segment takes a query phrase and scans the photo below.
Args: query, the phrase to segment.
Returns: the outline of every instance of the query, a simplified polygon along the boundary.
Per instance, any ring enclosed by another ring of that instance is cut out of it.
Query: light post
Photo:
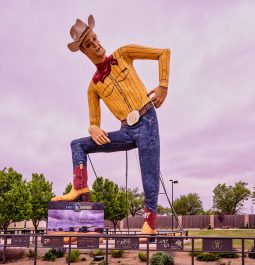
[[[174,227],[174,222],[173,213],[174,215],[173,208],[173,188],[174,184],[178,184],[178,181],[176,180],[174,180],[170,179],[172,180],[168,180],[172,182],[172,202],[171,200],[172,208],[172,231]]]

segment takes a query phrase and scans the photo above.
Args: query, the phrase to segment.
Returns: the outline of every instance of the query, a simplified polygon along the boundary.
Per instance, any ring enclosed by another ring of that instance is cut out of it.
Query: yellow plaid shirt
[[[100,81],[95,84],[92,79],[88,89],[88,99],[90,118],[90,126],[96,125],[100,127],[100,121],[101,117],[100,108],[100,99],[102,99],[110,110],[119,121],[125,120],[129,112],[133,110],[139,110],[151,100],[147,95],[147,90],[137,74],[133,66],[133,60],[138,59],[150,59],[159,61],[159,85],[161,86],[168,87],[169,73],[170,51],[169,49],[158,49],[135,45],[128,45],[119,48],[112,54],[114,59],[118,60],[118,65],[111,65],[111,72],[105,79],[103,83]]]

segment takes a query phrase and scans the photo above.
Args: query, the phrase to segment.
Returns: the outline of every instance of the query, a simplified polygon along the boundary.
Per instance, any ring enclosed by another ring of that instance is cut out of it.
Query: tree
[[[4,233],[6,233],[9,225],[12,222],[16,222],[24,220],[28,220],[31,212],[31,206],[30,202],[31,200],[30,193],[28,189],[26,181],[22,180],[22,175],[11,168],[7,169],[5,168],[2,170],[0,170],[0,206],[1,204],[0,211],[0,226],[2,226],[4,230]]]
[[[144,207],[144,194],[143,192],[141,193],[138,192],[138,188],[134,188],[136,189],[128,189],[127,192],[127,197],[128,207],[129,213],[133,216],[134,216],[141,211]],[[126,193],[125,187],[124,189],[122,186],[121,190],[125,193]]]
[[[63,195],[67,194],[71,191],[72,187],[72,183],[70,182],[66,187],[64,193],[63,191]]]
[[[209,210],[204,210],[199,214],[206,215],[214,215],[218,214],[218,212],[212,209],[207,209]]]
[[[251,195],[252,202],[254,205],[255,201],[255,191],[253,191]]]
[[[187,195],[183,195],[179,197],[181,198],[176,199],[173,204],[173,207],[177,215],[194,215],[199,214],[203,212],[202,202],[200,199],[200,198],[197,193],[190,193]]]
[[[213,200],[213,208],[222,213],[223,214],[236,214],[238,210],[242,207],[245,200],[248,200],[251,194],[250,190],[246,188],[247,184],[247,183],[240,181],[235,183],[235,186],[230,186],[232,185],[227,186],[224,182],[224,184],[219,184],[214,188],[213,193],[214,193]]]
[[[32,211],[30,215],[30,219],[32,220],[34,228],[35,228],[35,233],[37,233],[37,229],[40,221],[46,218],[47,217],[48,207],[48,202],[49,202],[51,198],[55,196],[53,192],[52,191],[52,183],[47,181],[44,176],[43,174],[32,174],[32,179],[28,184],[28,188],[30,192],[31,196],[31,201]]]
[[[157,207],[157,213],[160,214],[165,214],[169,215],[172,211],[171,212],[171,208],[167,207],[163,207],[162,205],[158,204]]]
[[[118,185],[108,179],[104,179],[103,177],[98,177],[93,183],[91,192],[90,197],[91,202],[100,202],[104,204],[104,217],[106,220],[110,220],[113,224],[115,232],[116,231],[116,227],[119,220],[121,220],[127,216],[126,205],[126,194],[120,189]]]

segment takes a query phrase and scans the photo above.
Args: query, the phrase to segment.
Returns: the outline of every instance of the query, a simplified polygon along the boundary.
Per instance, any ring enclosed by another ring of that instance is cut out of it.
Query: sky
[[[109,0],[81,0],[71,1],[65,0],[45,1],[22,0],[1,0],[0,5],[0,36],[1,40],[0,59],[0,118],[1,122],[0,139],[0,168],[12,167],[30,181],[32,173],[43,173],[48,180],[53,182],[54,192],[58,195],[62,194],[66,186],[72,179],[72,162],[70,146],[71,141],[88,135],[89,118],[86,91],[96,68],[81,52],[73,53],[68,50],[67,44],[72,41],[69,32],[76,19],[80,18],[86,22],[89,15],[93,13],[96,24],[94,29],[106,50],[108,55],[122,45],[135,44],[161,48],[170,48],[171,52],[169,92],[166,101],[157,111],[160,129],[161,145],[161,171],[169,196],[171,197],[170,179],[179,181],[174,186],[174,198],[190,193],[198,193],[205,209],[212,208],[213,190],[217,184],[233,185],[240,180],[247,182],[251,191],[255,184],[255,136],[255,77],[254,73],[255,65],[255,0],[219,0],[212,1],[192,0],[125,1]],[[110,154],[92,154],[91,158],[98,175],[111,179],[121,186],[125,186],[125,152]],[[133,64],[148,90],[158,86],[158,65],[156,61],[137,61]],[[133,188],[138,187],[142,192],[142,185],[136,149],[128,152],[128,187]],[[102,102],[102,128],[109,132],[120,128],[120,124]],[[91,166],[88,165],[90,187],[95,179]],[[253,211],[250,200],[241,211],[249,213]],[[165,195],[159,195],[159,203],[168,207]]]

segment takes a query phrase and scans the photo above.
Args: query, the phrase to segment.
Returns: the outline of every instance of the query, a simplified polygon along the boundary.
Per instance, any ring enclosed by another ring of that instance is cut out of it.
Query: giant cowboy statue
[[[155,108],[160,107],[167,95],[168,89],[170,49],[158,49],[135,45],[127,45],[119,48],[108,57],[106,56],[106,52],[94,31],[95,21],[91,14],[88,19],[88,25],[79,19],[77,19],[70,32],[73,42],[68,44],[68,48],[73,52],[80,51],[90,59],[97,69],[88,88],[88,100],[90,120],[90,125],[88,131],[91,137],[80,138],[71,142],[71,146],[73,163],[73,176],[74,176],[72,189],[68,194],[53,198],[53,201],[73,201],[90,191],[87,185],[87,155],[91,153],[124,151],[138,148],[143,187],[145,196],[144,222],[142,230],[142,234],[156,234],[156,212],[159,189],[160,159],[160,146],[158,124]],[[134,59],[145,59],[158,60],[159,64],[159,86],[155,88],[148,93],[144,85],[140,79],[134,68],[133,63]],[[101,113],[100,110],[100,99],[102,99],[113,114],[121,123],[121,128],[117,131],[106,133],[100,126]]]

